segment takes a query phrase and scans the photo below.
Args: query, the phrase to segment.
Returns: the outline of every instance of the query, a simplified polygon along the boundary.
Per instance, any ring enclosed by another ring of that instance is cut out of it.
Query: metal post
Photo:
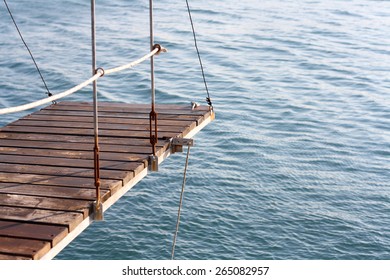
[[[152,146],[152,154],[149,158],[149,171],[158,171],[158,158],[156,155],[156,145],[158,141],[157,130],[157,114],[155,110],[155,87],[154,64],[154,57],[152,56],[150,60],[151,62],[151,110],[149,118],[150,120],[150,142]],[[152,51],[154,48],[154,41],[153,18],[153,0],[149,0],[149,5],[150,5],[149,9],[150,23],[150,50]],[[153,132],[154,129],[154,134]]]
[[[154,73],[154,56],[152,56],[150,60],[151,62],[151,101],[152,111],[154,111],[155,107],[155,80]],[[150,6],[149,17],[150,15],[150,50],[152,51],[154,47],[154,36],[153,17],[153,0],[149,0]]]
[[[96,192],[96,200],[94,204],[94,220],[103,220],[103,209],[101,201],[100,188],[100,173],[99,154],[98,131],[98,112],[97,89],[97,81],[93,81],[93,100],[94,132],[94,173]],[[92,75],[96,75],[96,34],[95,11],[95,0],[91,0],[91,24],[92,46]]]

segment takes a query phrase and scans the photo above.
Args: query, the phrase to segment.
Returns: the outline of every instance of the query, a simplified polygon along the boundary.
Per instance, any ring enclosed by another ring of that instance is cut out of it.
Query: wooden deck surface
[[[92,204],[95,200],[93,152],[93,120],[92,105],[88,103],[61,102],[22,118],[0,129],[0,259],[51,259],[68,244],[92,222],[91,215]],[[114,103],[99,103],[99,136],[101,153],[100,158],[103,206],[105,210],[147,174],[148,158],[152,151],[149,142],[149,119],[150,105]],[[192,110],[190,106],[166,105],[157,105],[159,138],[157,153],[160,162],[170,154],[170,138],[191,136],[213,119],[213,115],[205,105]]]

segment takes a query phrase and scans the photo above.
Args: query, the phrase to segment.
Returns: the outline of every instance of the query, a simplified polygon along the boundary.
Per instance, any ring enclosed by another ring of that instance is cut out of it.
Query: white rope
[[[45,104],[56,100],[67,96],[83,88],[103,75],[103,71],[98,71],[98,73],[93,76],[89,79],[78,85],[68,90],[63,92],[44,99],[39,100],[28,104],[12,107],[0,109],[0,115],[5,114],[23,111],[26,110],[43,105]]]
[[[0,115],[18,112],[26,110],[40,106],[45,104],[59,99],[65,97],[74,93],[85,87],[91,83],[95,81],[104,75],[110,74],[121,71],[126,69],[131,68],[137,65],[151,57],[157,54],[161,51],[165,52],[167,50],[156,47],[148,54],[133,62],[126,64],[122,66],[106,70],[100,69],[102,68],[97,69],[97,73],[89,79],[74,87],[68,90],[54,95],[50,97],[46,98],[30,103],[23,105],[12,107],[0,109]]]
[[[114,68],[106,70],[104,70],[105,75],[111,74],[117,72],[127,69],[131,68],[139,64],[144,61],[153,56],[159,52],[159,48],[154,48],[150,53],[139,59],[133,62]]]

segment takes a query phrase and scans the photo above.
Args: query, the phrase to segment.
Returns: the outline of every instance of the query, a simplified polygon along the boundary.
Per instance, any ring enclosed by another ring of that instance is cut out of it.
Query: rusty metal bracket
[[[98,137],[99,136],[95,135],[94,157],[94,176],[96,195],[96,200],[93,205],[93,219],[96,221],[101,221],[104,219],[103,216],[103,207],[101,201],[101,194],[100,187],[101,189],[100,170],[100,150],[98,144]]]
[[[149,115],[149,121],[150,129],[149,127],[150,133],[150,144],[151,142],[153,156],[157,155],[156,154],[156,145],[158,142],[158,126],[157,111],[156,113],[153,107],[152,110]]]
[[[183,146],[190,146],[190,147],[194,146],[194,140],[190,138],[173,138],[171,142],[171,152],[172,154],[178,152],[183,152]]]

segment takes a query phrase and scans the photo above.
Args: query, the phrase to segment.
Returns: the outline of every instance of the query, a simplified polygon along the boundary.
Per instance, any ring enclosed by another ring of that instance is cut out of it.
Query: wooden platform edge
[[[62,240],[49,251],[44,255],[39,260],[52,260],[56,256],[94,221],[92,216],[88,216],[72,231]],[[121,188],[116,192],[108,199],[103,203],[103,211],[106,211],[117,201],[132,188],[145,177],[148,173],[148,168],[146,167],[129,181],[126,185]],[[215,119],[215,113],[211,112],[200,124],[183,136],[185,138],[191,138],[193,137],[212,121]],[[159,158],[159,164],[163,162],[167,158],[171,155],[171,150],[167,149]]]

